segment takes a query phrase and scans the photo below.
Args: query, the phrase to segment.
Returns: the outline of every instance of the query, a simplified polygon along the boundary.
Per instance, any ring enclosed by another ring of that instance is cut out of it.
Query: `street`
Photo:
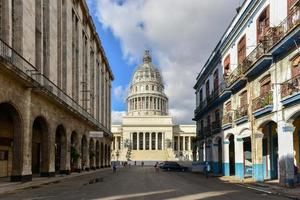
[[[282,197],[271,196],[258,191],[249,190],[233,184],[221,182],[218,178],[211,178],[206,179],[203,175],[186,172],[169,172],[161,171],[158,173],[155,172],[153,167],[132,167],[130,168],[119,168],[115,174],[111,171],[103,170],[94,173],[68,179],[57,183],[30,189],[22,190],[10,194],[0,195],[0,199],[12,200],[27,199],[76,199],[102,199],[107,200],[126,199],[151,199],[155,200],[160,199],[236,199],[242,199],[246,200],[261,199],[286,199]]]

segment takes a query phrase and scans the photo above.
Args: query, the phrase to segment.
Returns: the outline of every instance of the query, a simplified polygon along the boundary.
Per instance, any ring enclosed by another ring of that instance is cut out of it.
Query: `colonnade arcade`
[[[146,95],[148,96],[138,97],[134,97],[128,100],[128,107],[129,111],[138,110],[150,110],[163,111],[161,112],[166,113],[168,112],[167,108],[168,108],[167,102],[168,101],[163,98],[154,96],[152,96]]]
[[[173,146],[174,144],[173,149],[176,151],[188,151],[193,150],[193,146],[192,139],[195,137],[187,136],[174,136],[173,141],[174,141]]]
[[[88,135],[80,134],[76,131],[71,131],[63,124],[50,124],[46,117],[42,116],[32,117],[31,126],[27,126],[28,120],[21,115],[23,114],[10,103],[0,103],[0,177],[11,177],[11,181],[27,181],[32,179],[32,174],[37,174],[41,176],[55,176],[56,173],[61,173],[68,174],[73,171],[79,172],[80,171],[110,166],[110,146],[106,140],[101,138],[89,138]]]
[[[131,137],[132,145],[132,149],[135,150],[164,150],[165,148],[164,140],[165,136],[165,134],[161,132],[142,132],[136,133],[138,132],[134,132],[129,136]]]

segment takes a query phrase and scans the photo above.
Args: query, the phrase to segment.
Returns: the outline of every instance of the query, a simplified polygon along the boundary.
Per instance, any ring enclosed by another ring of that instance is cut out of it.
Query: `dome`
[[[137,68],[132,77],[129,94],[127,99],[128,109],[128,115],[167,115],[168,109],[168,100],[164,92],[164,87],[162,78],[160,72],[152,63],[152,59],[149,51],[145,51],[143,59],[143,63],[139,66]]]

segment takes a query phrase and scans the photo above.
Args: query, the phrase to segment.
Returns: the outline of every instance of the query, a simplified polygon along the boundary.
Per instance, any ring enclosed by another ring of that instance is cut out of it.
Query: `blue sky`
[[[112,119],[113,123],[120,123],[123,115],[126,113],[125,99],[127,94],[127,90],[133,71],[140,62],[145,49],[150,49],[154,63],[161,71],[165,85],[165,92],[169,98],[169,110],[175,123],[179,123],[192,124],[193,112],[195,105],[195,97],[193,87],[197,75],[214,47],[229,24],[235,14],[235,9],[240,5],[242,0],[169,0],[87,0],[90,10],[93,19],[115,77],[112,89]]]

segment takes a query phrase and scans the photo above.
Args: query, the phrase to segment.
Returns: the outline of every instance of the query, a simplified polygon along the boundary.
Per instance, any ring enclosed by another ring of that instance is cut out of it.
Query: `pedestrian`
[[[113,166],[113,173],[116,173],[116,163],[114,163]]]
[[[156,173],[160,172],[159,171],[159,164],[160,163],[156,162],[155,167],[154,165]]]
[[[136,165],[136,161],[135,160],[134,165]]]
[[[209,176],[210,171],[211,169],[208,161],[206,161],[205,164],[205,173],[207,179]]]
[[[144,162],[142,160],[141,164],[142,168],[144,166]]]

